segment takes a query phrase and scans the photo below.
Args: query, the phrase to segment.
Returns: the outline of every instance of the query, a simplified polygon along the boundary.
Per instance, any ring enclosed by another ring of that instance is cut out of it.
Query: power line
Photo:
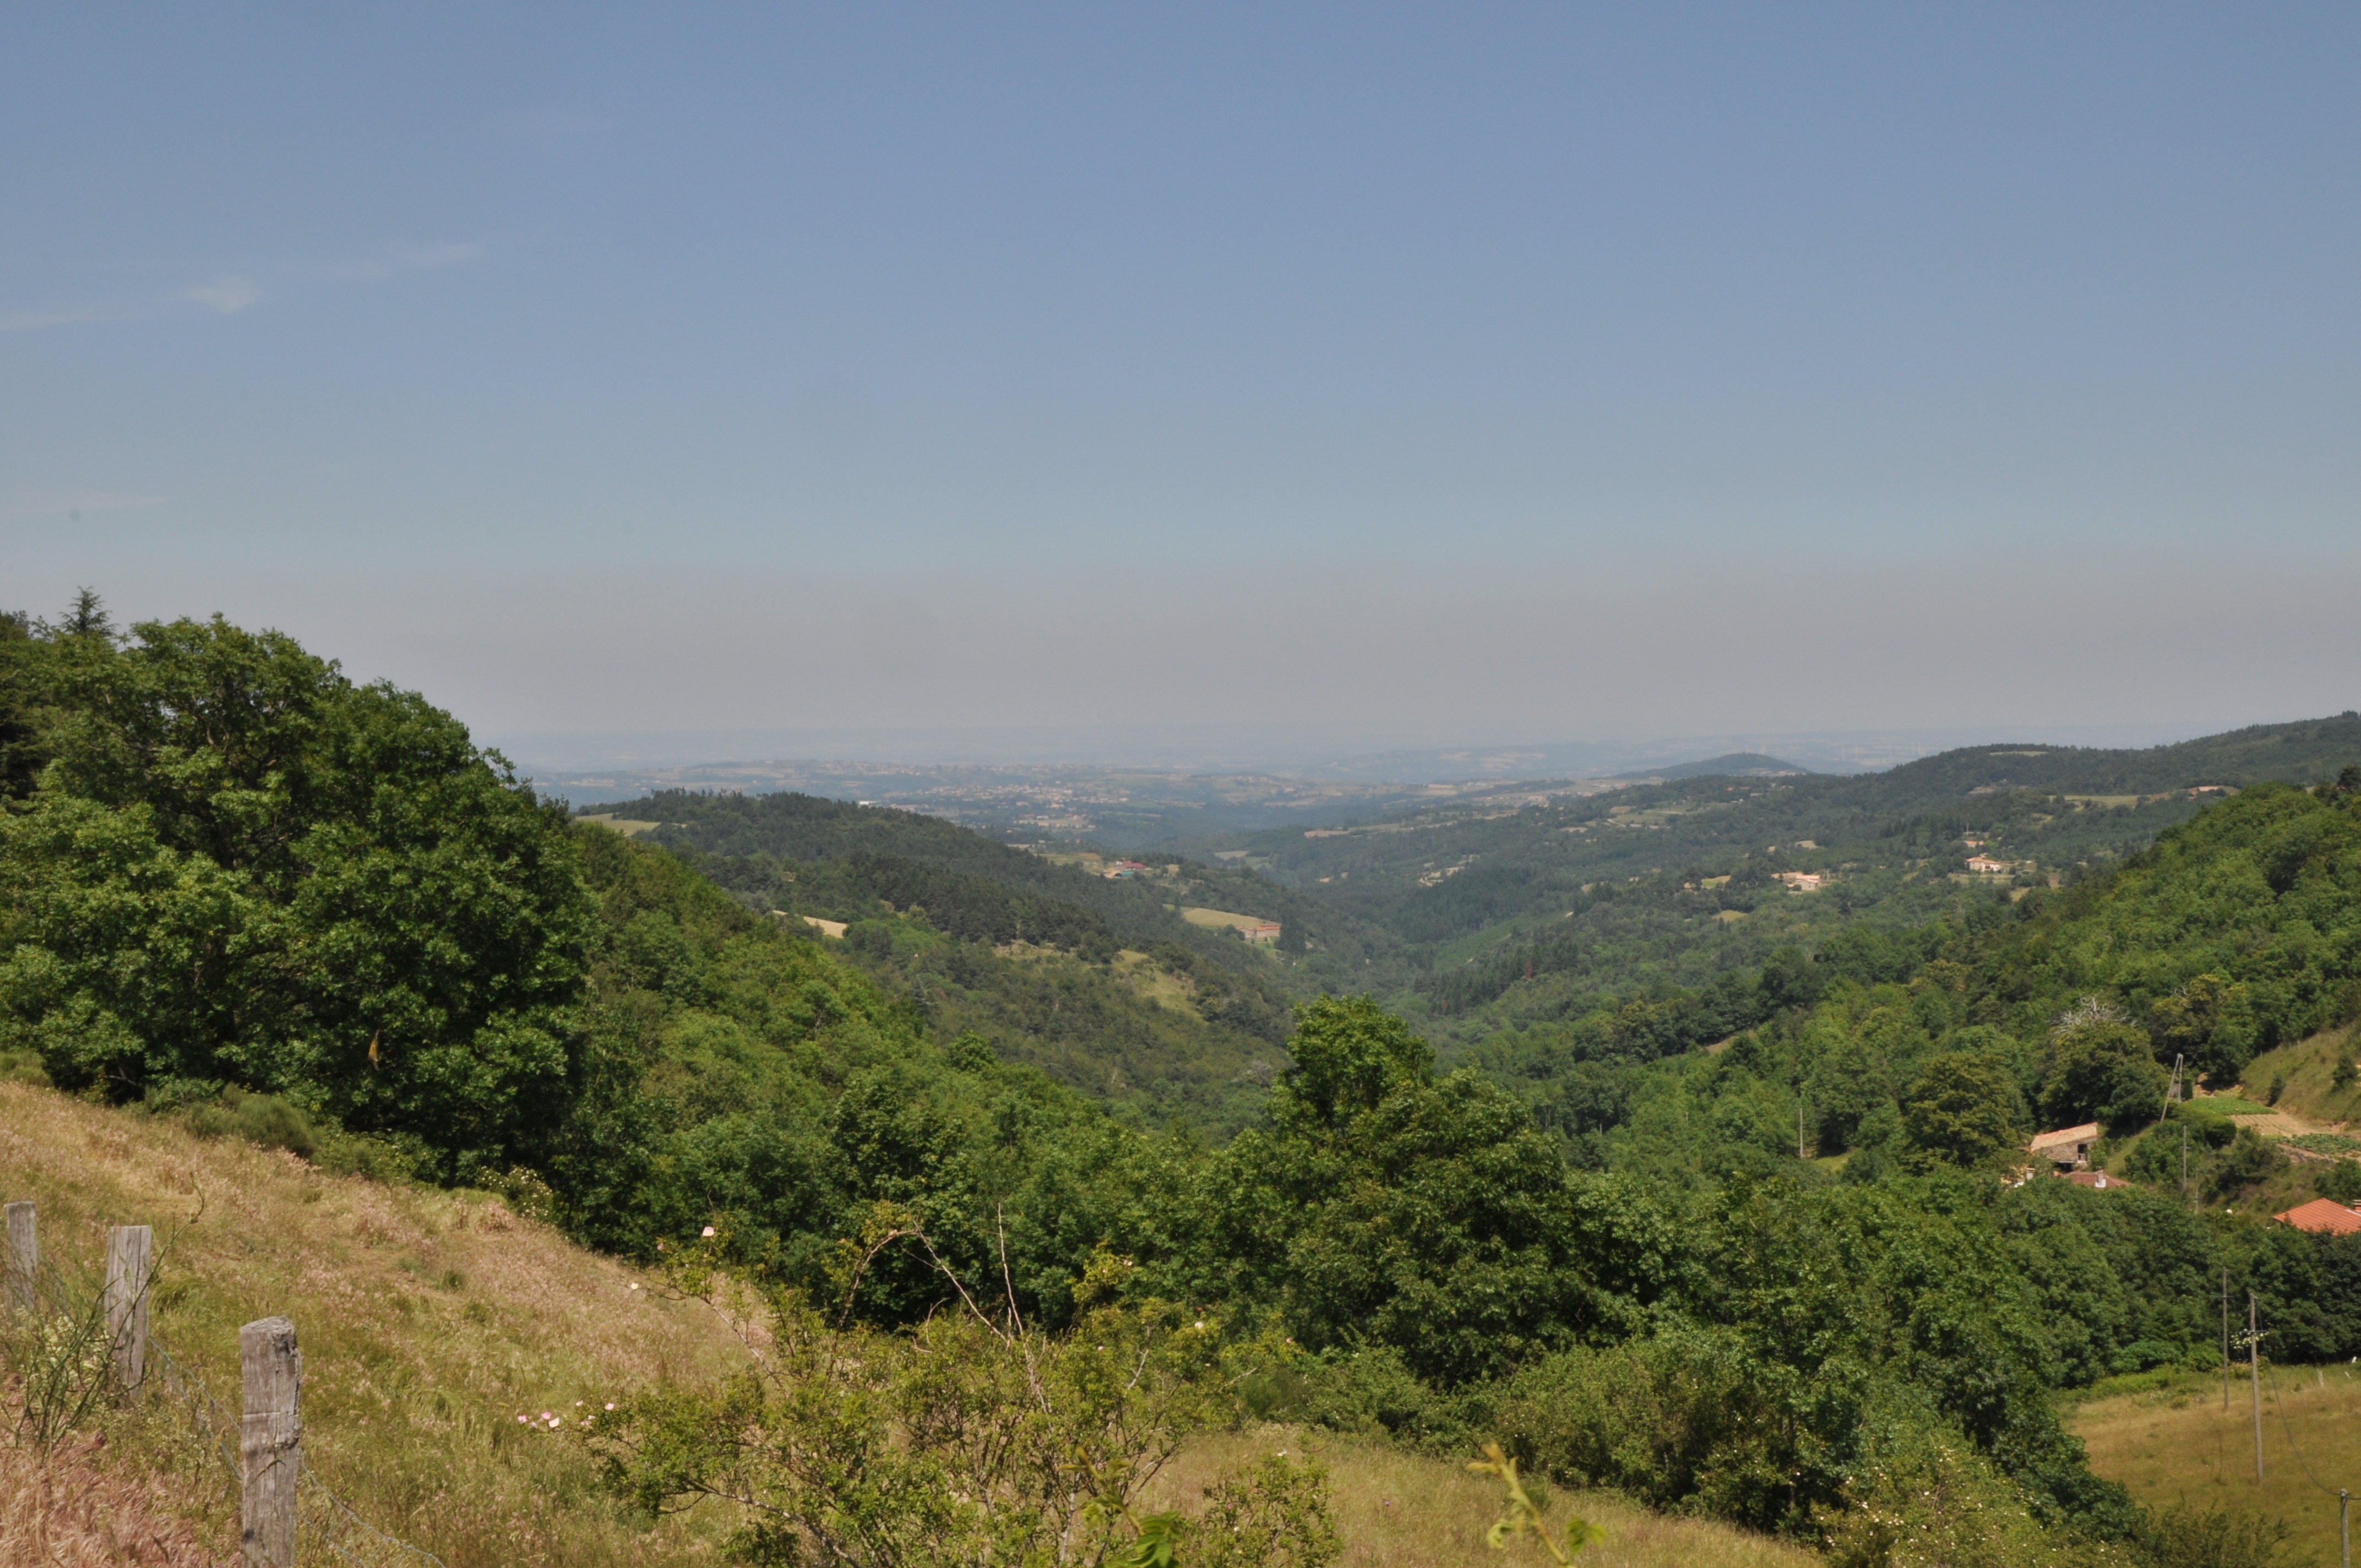
[[[2350,1491],[2345,1488],[2330,1488],[2313,1473],[2295,1437],[2281,1392],[2275,1385],[2271,1392],[2271,1401],[2280,1419],[2288,1444],[2308,1483],[2324,1495],[2334,1495],[2338,1498],[2340,1551],[2343,1568],[2351,1568],[2349,1518]],[[2257,1480],[2261,1479],[2260,1409],[2258,1402],[2257,1411]],[[2257,1398],[2259,1402],[2259,1381],[2257,1374]],[[2254,1299],[2250,1292],[2250,1313]],[[2324,1388],[2324,1374],[2320,1380]]]

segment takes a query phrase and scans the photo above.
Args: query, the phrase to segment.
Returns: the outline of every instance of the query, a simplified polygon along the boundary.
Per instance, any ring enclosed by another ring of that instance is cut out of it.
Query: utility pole
[[[2232,1355],[2227,1285],[2227,1272],[2225,1265],[2222,1271],[2222,1293],[2221,1297],[2223,1362],[2223,1409],[2226,1412],[2229,1397]]]
[[[2340,1508],[2340,1536],[2342,1564],[2344,1568],[2351,1568],[2351,1557],[2349,1526],[2349,1490],[2339,1488]]]
[[[2262,1446],[2262,1409],[2259,1387],[2259,1337],[2257,1329],[2257,1300],[2253,1292],[2249,1291],[2249,1354],[2253,1395],[2253,1413],[2256,1450],[2256,1477],[2258,1485],[2265,1479]]]
[[[1802,1162],[1806,1157],[1805,1124],[1805,1103],[1799,1097],[1798,1109],[1798,1159]]]

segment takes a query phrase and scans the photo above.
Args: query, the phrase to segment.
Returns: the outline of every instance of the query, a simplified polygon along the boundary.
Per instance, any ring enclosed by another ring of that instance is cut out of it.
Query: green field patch
[[[1249,931],[1269,923],[1264,917],[1195,906],[1184,906],[1180,912],[1183,919],[1193,925],[1210,927],[1226,927]]]
[[[611,813],[579,816],[576,820],[606,828],[623,834],[628,837],[654,830],[662,824],[653,820],[621,818]]]

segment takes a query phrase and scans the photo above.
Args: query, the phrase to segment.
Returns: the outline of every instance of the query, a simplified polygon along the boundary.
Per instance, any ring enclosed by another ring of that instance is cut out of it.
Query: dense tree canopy
[[[247,632],[218,620],[140,625],[122,645],[96,633],[59,639],[51,648],[47,694],[62,715],[45,737],[49,758],[36,787],[0,818],[0,883],[5,901],[0,1010],[9,1044],[36,1050],[52,1079],[123,1098],[213,1091],[226,1082],[283,1095],[357,1128],[398,1134],[433,1148],[454,1170],[495,1168],[555,1124],[575,1067],[568,1018],[596,923],[563,819],[468,740],[465,728],[413,694],[353,684],[280,634]]]

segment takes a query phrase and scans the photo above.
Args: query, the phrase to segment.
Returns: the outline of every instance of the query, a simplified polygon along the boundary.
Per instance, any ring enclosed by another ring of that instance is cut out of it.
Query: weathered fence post
[[[294,1324],[287,1318],[274,1316],[246,1324],[239,1332],[244,1395],[241,1442],[243,1486],[243,1546],[247,1568],[294,1568],[296,1557],[297,1483],[300,1469],[302,1365]]]
[[[109,1231],[104,1305],[114,1359],[122,1385],[127,1390],[138,1390],[143,1384],[149,1316],[149,1287],[151,1276],[152,1231],[148,1225],[114,1227]]]
[[[14,1306],[29,1311],[37,1309],[38,1255],[36,1206],[28,1201],[5,1204],[7,1240],[7,1298]]]

